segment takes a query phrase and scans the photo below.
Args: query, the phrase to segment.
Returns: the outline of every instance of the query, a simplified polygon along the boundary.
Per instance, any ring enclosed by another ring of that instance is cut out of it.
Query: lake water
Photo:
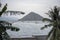
[[[13,26],[15,26],[21,29],[19,30],[21,31],[15,32],[9,30],[7,31],[9,35],[13,38],[17,38],[24,37],[29,37],[27,36],[31,37],[33,35],[47,35],[48,33],[51,29],[52,28],[46,28],[43,30],[41,30],[41,26],[42,27],[46,24],[48,23],[43,23],[42,21],[36,22],[30,22],[32,21],[28,22],[27,21],[25,22],[17,21],[19,22],[13,23]]]
[[[44,30],[41,30],[41,27],[43,27],[45,24],[48,24],[47,22],[43,23],[42,21],[38,21],[36,22],[36,21],[17,21],[18,19],[13,17],[0,17],[0,20],[4,20],[13,23],[13,26],[20,28],[20,31],[16,32],[14,31],[7,30],[7,32],[10,35],[11,38],[20,38],[20,37],[32,37],[32,35],[47,35],[51,29],[51,27],[50,28],[45,28]],[[15,22],[16,20],[17,22]],[[14,21],[15,23],[13,23]]]

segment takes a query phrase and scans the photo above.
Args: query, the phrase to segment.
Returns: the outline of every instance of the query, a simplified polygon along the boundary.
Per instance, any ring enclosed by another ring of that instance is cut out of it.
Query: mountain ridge
[[[38,14],[34,12],[30,12],[30,13],[23,17],[24,18],[19,19],[19,21],[39,21],[43,19],[43,17]]]

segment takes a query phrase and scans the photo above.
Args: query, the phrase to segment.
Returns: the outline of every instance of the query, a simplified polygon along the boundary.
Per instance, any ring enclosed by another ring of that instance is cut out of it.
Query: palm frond
[[[21,14],[26,14],[23,12],[21,12]]]
[[[52,16],[48,13],[44,13],[46,14],[50,17]]]
[[[0,11],[0,17],[3,13],[4,12],[5,12],[7,8],[7,3],[2,9],[1,13]]]
[[[12,31],[19,31],[20,29],[16,27],[11,26],[7,26],[4,28],[9,29]]]
[[[11,26],[7,26],[1,25],[0,30],[0,32],[3,32],[9,29],[12,31],[19,31],[20,29],[16,27]]]
[[[45,26],[40,29],[42,29],[52,26],[52,24],[49,24],[45,25]]]
[[[5,21],[0,21],[0,24],[3,23],[12,25],[12,23]]]
[[[6,31],[2,34],[3,36],[2,35],[3,39],[9,40],[10,38],[10,37]]]
[[[47,12],[49,13],[45,13],[52,19],[53,19],[57,17],[58,16],[59,10],[58,11],[56,7],[53,11],[52,9]],[[56,12],[55,13],[55,11],[56,11]]]
[[[47,14],[51,19],[54,13],[52,8],[48,11],[49,12],[44,14]]]
[[[58,16],[59,15],[59,11],[57,7],[55,5],[54,9],[54,13]]]
[[[47,18],[43,18],[42,21],[45,22],[45,21],[52,22],[52,20]]]
[[[55,5],[54,9],[47,11],[49,12],[45,14],[48,14],[51,19],[51,20],[46,18],[42,21],[46,21],[50,22],[53,27],[51,31],[49,33],[47,37],[48,39],[50,36],[52,37],[49,39],[51,40],[59,40],[58,37],[59,32],[58,34],[59,31],[57,30],[60,29],[59,27],[60,23],[59,15],[59,11],[57,7]],[[49,27],[47,26],[49,25],[44,25],[46,26],[41,28],[43,29]],[[58,32],[57,33],[57,31],[58,31]],[[52,35],[53,36],[51,36],[51,35]]]

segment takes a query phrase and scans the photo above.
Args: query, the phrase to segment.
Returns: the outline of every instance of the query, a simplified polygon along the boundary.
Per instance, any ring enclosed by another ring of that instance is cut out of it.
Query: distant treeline
[[[25,14],[25,12],[19,11],[7,11],[3,13],[5,14],[3,15],[16,15]]]

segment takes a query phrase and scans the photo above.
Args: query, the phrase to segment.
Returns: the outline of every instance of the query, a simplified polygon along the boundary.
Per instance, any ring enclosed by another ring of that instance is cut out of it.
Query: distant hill
[[[30,13],[21,19],[18,20],[21,21],[39,21],[43,19],[43,17],[38,14],[34,12],[30,12]]]

